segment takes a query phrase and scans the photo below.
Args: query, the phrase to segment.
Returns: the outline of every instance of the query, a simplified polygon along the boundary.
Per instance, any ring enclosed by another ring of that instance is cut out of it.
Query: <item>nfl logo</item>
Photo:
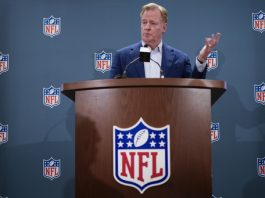
[[[217,68],[218,66],[218,53],[217,51],[213,51],[208,55],[207,60],[207,67],[208,65],[207,70],[209,71]]]
[[[60,88],[54,88],[52,85],[48,88],[43,88],[43,103],[44,105],[52,108],[59,105],[60,103]]]
[[[103,73],[110,70],[112,63],[112,53],[106,53],[103,51],[100,53],[95,53],[95,68],[96,70],[101,72]]]
[[[265,84],[264,82],[259,85],[256,85],[255,83],[254,87],[254,97],[256,102],[261,104],[264,105],[265,105]]]
[[[120,128],[116,126],[113,127],[113,172],[115,180],[120,184],[136,188],[140,193],[144,193],[145,190],[151,187],[160,185],[166,182],[170,176],[170,136],[169,125],[161,128],[155,128],[146,124],[141,117],[140,120],[133,126],[129,128]]]
[[[252,13],[252,26],[253,30],[258,31],[261,33],[264,31],[265,31],[265,13],[261,11],[257,12],[259,13]]]
[[[49,179],[52,180],[57,178],[60,177],[61,173],[61,164],[60,160],[56,160],[51,157],[49,160],[45,160],[44,158],[43,163],[43,175],[44,177]]]
[[[219,123],[215,123],[211,122],[211,141],[212,143],[215,142],[219,141],[220,137],[220,125]]]
[[[8,125],[2,125],[0,122],[0,144],[6,143],[8,140]]]
[[[0,51],[0,74],[1,74],[8,71],[9,67],[9,54],[2,54]]]
[[[44,35],[48,36],[52,37],[51,38],[60,34],[61,30],[61,18],[56,18],[52,16],[48,18],[43,18],[43,31]]]
[[[261,177],[265,177],[265,157],[263,158],[257,158],[257,167],[258,175]]]

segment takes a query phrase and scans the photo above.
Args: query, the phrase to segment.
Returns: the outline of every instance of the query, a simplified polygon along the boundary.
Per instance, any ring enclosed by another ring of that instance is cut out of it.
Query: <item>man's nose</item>
[[[151,26],[150,27],[150,23],[146,23],[145,25],[145,29],[149,30]]]

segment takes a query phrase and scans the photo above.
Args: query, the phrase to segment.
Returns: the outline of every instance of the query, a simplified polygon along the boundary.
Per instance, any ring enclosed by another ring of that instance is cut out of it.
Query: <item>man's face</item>
[[[141,21],[141,36],[143,41],[149,46],[153,49],[159,44],[162,38],[164,32],[166,32],[167,27],[167,23],[165,23],[162,19],[162,17],[160,12],[158,9],[154,9],[152,10],[147,10],[142,14]]]

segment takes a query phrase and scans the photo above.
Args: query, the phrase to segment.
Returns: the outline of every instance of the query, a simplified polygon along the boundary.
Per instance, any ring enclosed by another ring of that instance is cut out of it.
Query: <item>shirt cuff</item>
[[[206,67],[207,62],[206,61],[202,63],[199,61],[197,57],[196,58],[196,65],[197,69],[199,72],[203,72]]]

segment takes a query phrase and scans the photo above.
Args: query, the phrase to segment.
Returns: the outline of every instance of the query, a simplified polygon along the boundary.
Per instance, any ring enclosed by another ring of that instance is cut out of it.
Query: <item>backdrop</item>
[[[74,198],[74,127],[75,123],[73,102],[59,92],[61,84],[67,82],[108,78],[112,60],[116,50],[140,40],[140,22],[139,13],[142,5],[149,1],[105,0],[0,0],[0,148],[0,197],[16,198],[25,197],[35,197]],[[220,43],[208,58],[209,68],[207,79],[225,80],[228,84],[228,89],[221,99],[212,108],[212,157],[213,197],[238,198],[265,198],[265,192],[265,105],[265,53],[265,1],[257,0],[202,0],[198,1],[186,0],[165,0],[155,2],[167,7],[169,14],[169,25],[163,41],[187,53],[193,63],[197,54],[204,43],[204,38],[216,32],[222,32]]]

